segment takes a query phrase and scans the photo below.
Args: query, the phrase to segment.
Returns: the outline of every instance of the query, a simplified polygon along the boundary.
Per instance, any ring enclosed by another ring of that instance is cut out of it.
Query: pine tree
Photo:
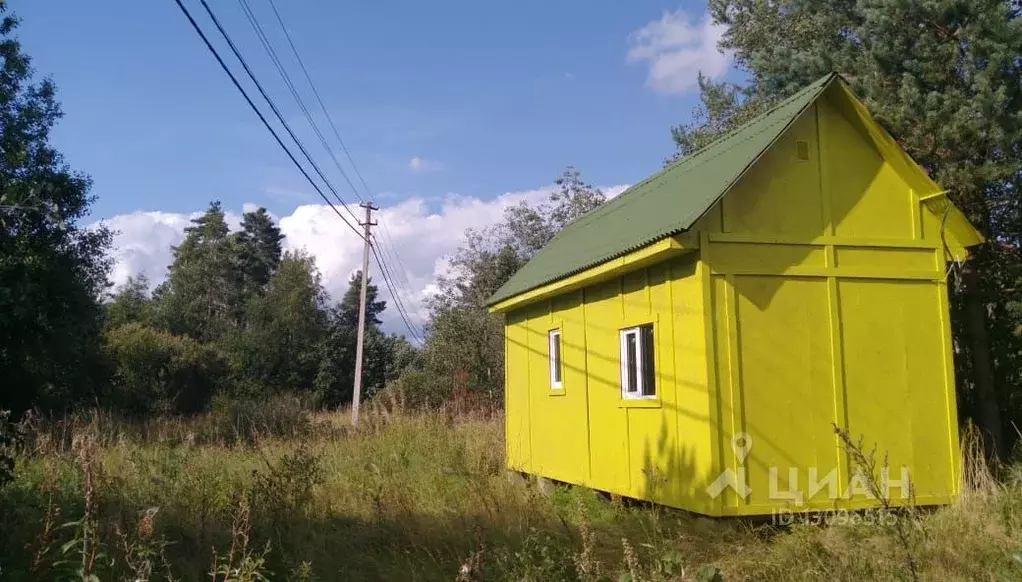
[[[362,273],[358,271],[351,278],[347,289],[341,301],[330,311],[327,335],[322,345],[319,370],[316,381],[316,388],[325,404],[336,406],[350,403],[353,395],[355,357],[356,353],[358,311]],[[386,302],[377,299],[379,291],[369,278],[367,282],[365,332],[363,354],[363,398],[368,397],[383,387],[387,379],[388,364],[393,341],[380,330],[381,321],[379,317],[386,308]]]
[[[246,296],[263,291],[280,266],[281,262],[283,234],[263,207],[253,212],[245,212],[242,218],[241,229],[235,237],[242,288]]]
[[[148,278],[144,275],[130,277],[119,287],[111,300],[106,306],[105,328],[111,329],[129,323],[150,323],[151,317],[151,303]]]
[[[192,225],[185,229],[185,240],[178,246],[173,248],[174,259],[168,270],[168,279],[156,293],[160,300],[160,309],[163,322],[171,332],[186,334],[201,341],[217,340],[236,326],[240,316],[241,278],[236,267],[236,243],[229,233],[220,202],[212,202],[203,215],[191,221]]]
[[[349,280],[348,287],[338,307],[338,324],[354,329],[357,326],[362,274],[360,269]],[[383,324],[379,317],[386,308],[386,302],[378,300],[379,289],[372,282],[371,276],[367,283],[366,298],[366,310],[365,321],[367,327],[375,327]]]

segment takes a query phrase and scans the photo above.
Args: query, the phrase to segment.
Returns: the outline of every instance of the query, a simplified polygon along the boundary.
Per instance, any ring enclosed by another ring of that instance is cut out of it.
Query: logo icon
[[[733,435],[731,445],[739,464],[738,469],[726,468],[707,488],[707,493],[714,499],[718,498],[726,489],[731,488],[743,499],[747,499],[751,493],[751,489],[748,485],[744,463],[752,447],[752,438],[748,433],[740,432]]]

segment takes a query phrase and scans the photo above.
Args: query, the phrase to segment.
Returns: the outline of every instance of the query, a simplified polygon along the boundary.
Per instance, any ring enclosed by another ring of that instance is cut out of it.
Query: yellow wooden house
[[[762,515],[776,511],[867,507],[876,503],[834,430],[835,424],[888,460],[877,475],[894,503],[943,504],[959,493],[960,467],[946,272],[982,239],[946,195],[871,116],[838,75],[829,75],[709,146],[670,165],[564,229],[491,298],[490,309],[506,317],[506,458],[510,469],[711,515]]]

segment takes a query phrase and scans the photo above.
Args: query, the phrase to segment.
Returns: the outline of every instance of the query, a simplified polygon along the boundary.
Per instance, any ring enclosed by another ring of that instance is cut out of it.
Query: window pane
[[[626,392],[631,393],[637,392],[638,371],[637,352],[637,335],[633,332],[625,333],[625,350],[626,358],[625,362],[626,380]]]
[[[559,332],[552,337],[552,361],[554,382],[559,384],[561,381],[561,338]]]
[[[653,329],[652,325],[645,325],[640,328],[643,360],[642,364],[643,384],[643,396],[653,396],[656,394],[655,379],[654,346]]]
[[[552,386],[559,387],[561,383],[561,367],[560,330],[553,330],[548,333],[548,356],[550,375],[550,382]]]

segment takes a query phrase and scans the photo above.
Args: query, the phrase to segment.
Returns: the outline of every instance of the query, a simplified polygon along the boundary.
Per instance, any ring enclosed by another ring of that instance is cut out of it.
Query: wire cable
[[[365,201],[346,171],[317,124],[278,55],[255,14],[252,10],[247,0],[239,0],[239,4],[248,21],[268,56],[290,92],[293,98],[303,113],[306,119],[330,158],[354,194],[361,202]]]
[[[391,257],[386,260],[394,259],[395,269],[399,275],[396,279],[396,284],[404,286],[404,291],[409,298],[414,297],[414,292],[410,281],[408,278],[407,271],[397,251],[396,246],[390,238],[390,245],[383,244],[379,237],[374,234],[374,237],[380,244],[381,249],[386,257],[389,245]],[[387,231],[386,223],[381,217],[379,220],[385,238],[389,238]]]
[[[336,207],[291,152],[266,118],[256,105],[212,44],[181,0],[174,0],[202,41],[221,67],[244,98],[249,106],[256,114],[275,140],[306,179],[319,195],[342,220],[362,241],[366,239]]]
[[[388,266],[376,252],[375,247],[372,247],[376,261],[379,266],[385,282],[394,300],[398,311],[413,337],[418,341],[422,341],[417,332],[413,328],[410,321],[412,317],[404,305],[399,295],[395,293],[392,285],[393,281],[393,277]]]
[[[290,34],[287,29],[279,12],[273,0],[268,0],[276,19],[288,42],[292,52],[313,92],[314,95],[325,117],[348,160],[365,189],[368,196],[372,190],[369,187],[354,161],[337,128],[307,68],[304,63]]]
[[[403,291],[408,302],[413,302],[415,297],[411,284],[407,276],[404,272],[400,271],[391,263],[390,267],[392,279],[394,279],[399,291]],[[386,256],[386,249],[376,232],[370,234],[384,253],[383,257],[387,263],[391,260]],[[393,274],[396,271],[401,277],[394,277]],[[391,254],[396,258],[396,253]],[[380,220],[380,225],[384,224]],[[404,286],[402,289],[402,283]]]
[[[313,93],[324,116],[348,161],[365,190],[366,197],[371,198],[372,190],[359,169],[341,135],[308,69],[305,64],[274,0],[267,0],[273,12],[277,22],[289,45],[292,53]],[[380,220],[385,241],[377,239],[384,255],[390,254],[396,264],[399,277],[395,284],[404,284],[407,295],[412,296],[411,284],[407,276],[407,272],[393,239],[385,222]],[[344,177],[360,201],[365,202],[364,198],[360,195],[334,154],[332,149],[326,144],[307,111],[303,105],[307,117]],[[282,72],[295,98],[301,102],[288,76]],[[252,12],[246,0],[240,0],[247,13]],[[278,64],[278,71],[282,68],[272,49],[267,49],[274,54],[270,57]],[[249,22],[256,21],[255,27],[262,31],[253,14]],[[265,39],[265,32],[256,32]],[[268,40],[263,47],[269,45]]]
[[[420,343],[424,342],[411,323],[411,318],[399,295],[394,288],[394,277],[386,262],[381,258],[374,245],[361,234],[334,205],[293,154],[257,106],[207,37],[201,27],[181,0],[174,0],[202,41],[257,116],[289,158],[319,195],[337,215],[357,236],[368,244],[380,269],[386,285],[394,300],[400,316],[413,338]],[[207,13],[267,103],[306,159],[313,167],[318,175],[350,214],[354,215],[316,164],[297,136],[293,132],[272,100],[268,95],[205,0],[200,0]],[[286,73],[275,56],[271,56],[296,98],[300,101]],[[264,47],[273,55],[272,47],[264,43]],[[309,121],[322,137],[309,115]],[[358,196],[357,190],[349,180],[354,192]],[[262,41],[266,42],[264,35],[260,35]],[[325,139],[320,139],[328,149]],[[299,105],[307,112],[305,105]]]
[[[422,339],[416,331],[410,321],[410,317],[404,308],[399,297],[394,291],[386,264],[380,257],[376,250],[375,245],[369,245],[383,276],[384,281],[387,287],[395,301],[398,312],[409,332],[415,340],[421,344],[424,343]]]
[[[243,68],[279,121],[294,141],[303,155],[321,179],[341,204],[352,216],[356,216],[344,201],[316,163],[300,140],[296,135],[249,66],[237,47],[212,10],[206,0],[200,0],[200,2],[218,30]],[[181,0],[175,0],[180,4]]]
[[[398,313],[401,314],[403,320],[410,333],[412,338],[421,344],[424,343],[419,331],[416,330],[414,325],[411,322],[412,317],[410,313],[401,301],[399,297],[395,295],[395,303],[398,308]],[[385,273],[387,269],[384,265],[382,268]],[[392,281],[390,277],[384,281],[390,280]]]
[[[398,293],[394,293],[392,289],[392,294],[399,313],[403,312],[407,319],[411,321],[412,317],[410,311]],[[381,264],[381,269],[385,276],[385,277],[390,279],[393,284],[394,282],[394,277],[386,261],[381,260],[381,257],[377,257],[377,262]],[[417,331],[413,335],[418,335]],[[420,339],[417,336],[416,339]]]

